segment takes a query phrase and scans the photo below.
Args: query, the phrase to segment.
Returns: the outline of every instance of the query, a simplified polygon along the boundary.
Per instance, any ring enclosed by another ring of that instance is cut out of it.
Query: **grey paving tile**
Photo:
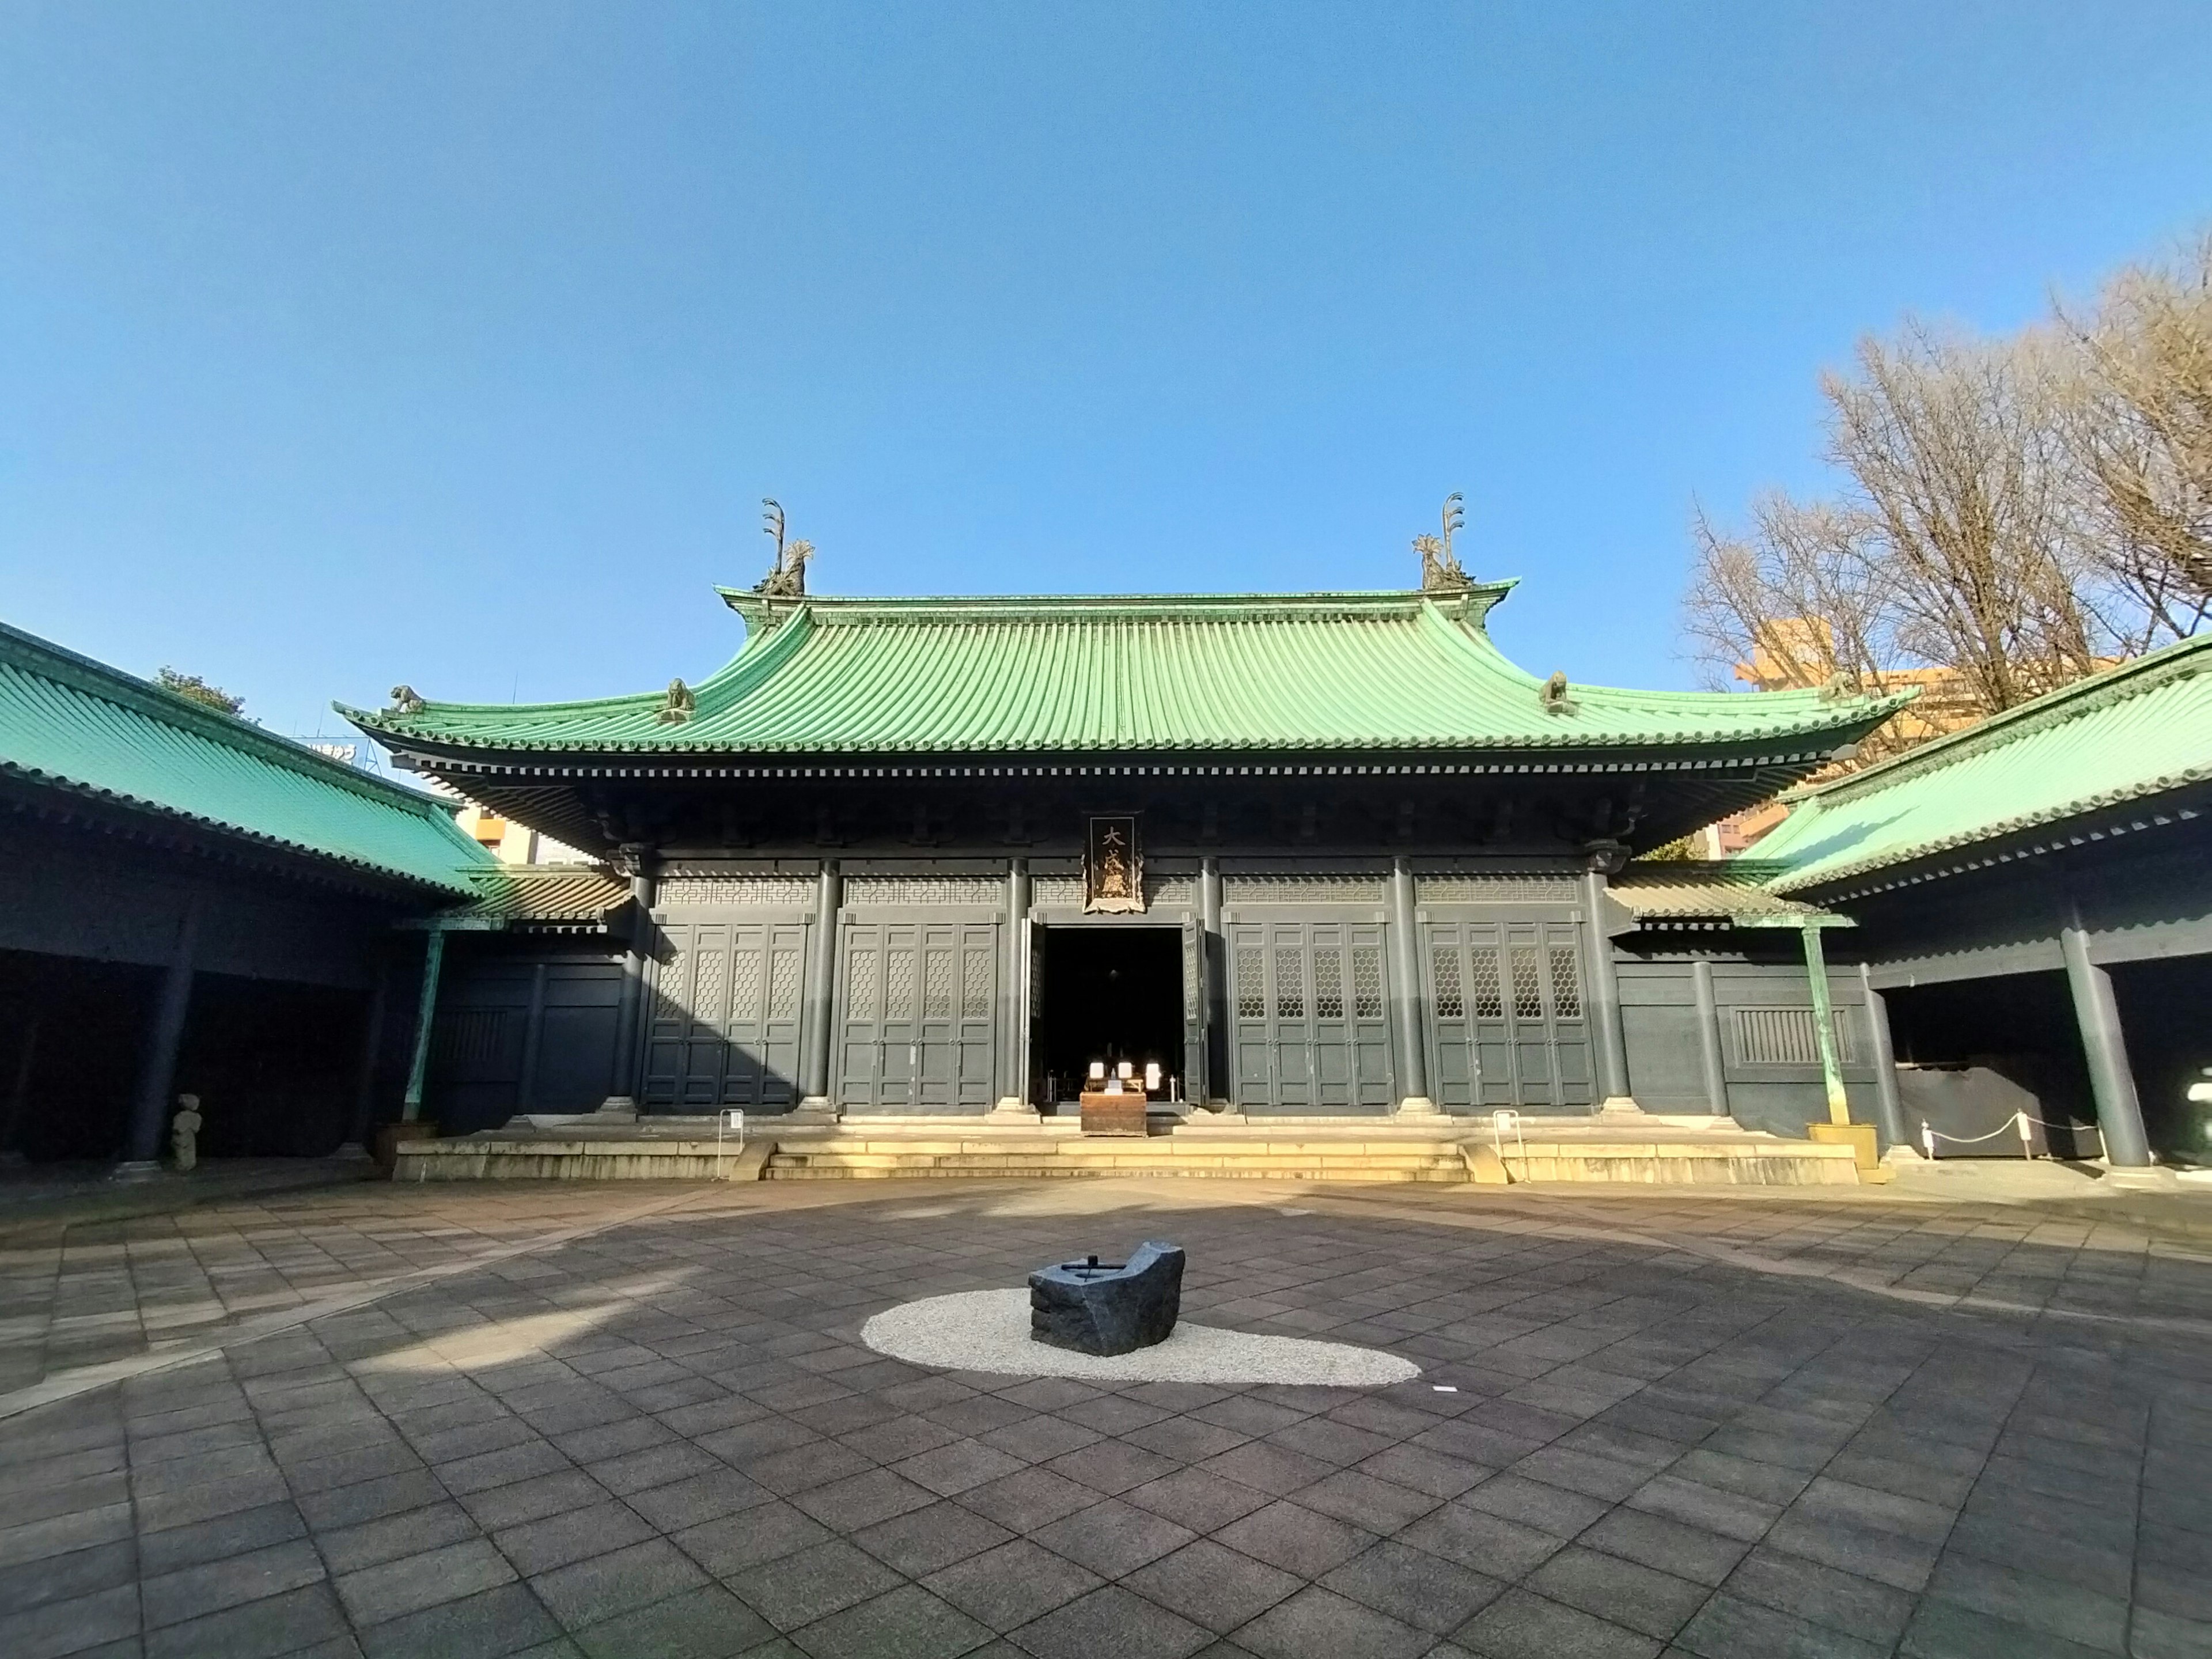
[[[592,1659],[727,1659],[754,1649],[775,1637],[774,1629],[726,1589],[710,1583],[609,1619],[580,1632],[574,1640],[577,1650]]]
[[[1575,1608],[1521,1589],[1510,1589],[1455,1633],[1451,1640],[1460,1649],[1492,1659],[1650,1659],[1660,1651],[1661,1642]]]
[[[1011,1633],[1013,1644],[1038,1659],[1185,1659],[1212,1643],[1211,1633],[1118,1586],[1108,1585],[1068,1603]]]
[[[665,1540],[653,1539],[603,1553],[530,1577],[529,1585],[538,1599],[568,1630],[574,1632],[703,1584],[707,1577],[691,1559]]]
[[[904,1581],[889,1568],[844,1540],[832,1539],[746,1569],[726,1578],[728,1588],[781,1631],[789,1632],[893,1588]],[[731,1520],[740,1521],[759,1511],[749,1511]]]
[[[1234,1644],[1261,1659],[1340,1659],[1340,1656],[1357,1654],[1366,1659],[1413,1659],[1433,1646],[1433,1635],[1317,1585],[1309,1585],[1233,1632]]]
[[[1163,1515],[1203,1534],[1266,1505],[1271,1499],[1267,1493],[1198,1468],[1186,1468],[1134,1487],[1123,1495],[1126,1501]]]
[[[1892,1531],[1857,1525],[1844,1520],[1817,1518],[1794,1511],[1786,1512],[1763,1540],[1778,1549],[1914,1593],[1925,1586],[1940,1549],[1937,1545],[1917,1540]]]
[[[1003,1632],[1026,1624],[1097,1589],[1103,1581],[1090,1571],[1025,1539],[1013,1540],[928,1575],[921,1581],[925,1588],[990,1629]]]
[[[2071,1584],[2052,1583],[2031,1573],[1954,1553],[1939,1561],[1926,1594],[2089,1647],[2118,1654],[2126,1650],[2130,1609],[2126,1601],[2097,1595]]]
[[[139,1625],[139,1602],[136,1587],[126,1583],[0,1615],[0,1650],[14,1659],[56,1659],[111,1643],[136,1643]]]
[[[1675,1639],[1677,1645],[1705,1659],[1881,1659],[1891,1650],[1889,1643],[1872,1644],[1760,1604],[1741,1600],[1723,1592],[1714,1595]]]
[[[789,1505],[777,1501],[685,1528],[672,1535],[672,1540],[710,1573],[725,1578],[826,1541],[834,1536],[826,1527]]]
[[[474,1594],[514,1579],[516,1572],[489,1540],[474,1537],[337,1576],[334,1584],[349,1615],[357,1626],[375,1624]]]
[[[345,1573],[479,1535],[481,1530],[466,1511],[450,1500],[344,1528],[316,1534],[315,1545],[332,1573]]]
[[[147,1578],[140,1585],[140,1601],[145,1627],[149,1630],[192,1619],[322,1581],[325,1576],[322,1558],[307,1540],[296,1539]]]
[[[264,1659],[348,1637],[348,1626],[329,1583],[316,1583],[147,1632],[143,1644],[147,1659]]]
[[[589,1508],[573,1510],[502,1529],[491,1534],[493,1543],[522,1577],[531,1577],[646,1540],[654,1535],[654,1528],[629,1507],[611,1498]]]
[[[1716,1534],[1753,1543],[1767,1532],[1784,1511],[1782,1504],[1723,1488],[1709,1486],[1670,1473],[1657,1476],[1638,1489],[1626,1501],[1632,1508],[1678,1520]]]
[[[1354,1470],[1443,1500],[1457,1497],[1497,1472],[1493,1468],[1449,1455],[1396,1444],[1354,1466]]]
[[[665,1485],[629,1493],[626,1500],[630,1507],[660,1531],[671,1532],[774,1500],[771,1494],[735,1470],[718,1465],[713,1471],[693,1475]]]
[[[1928,1597],[1920,1602],[1897,1650],[1907,1659],[2102,1659],[2098,1651],[1948,1601]]]
[[[1411,1526],[1401,1536],[1401,1541],[1485,1574],[1511,1581],[1527,1575],[1565,1545],[1560,1537],[1523,1524],[1452,1502]]]
[[[1462,1505],[1534,1527],[1563,1539],[1574,1537],[1607,1512],[1609,1504],[1508,1473],[1481,1483],[1457,1500]]]
[[[908,1584],[823,1619],[798,1632],[793,1639],[813,1659],[878,1659],[895,1654],[900,1659],[951,1659],[970,1652],[990,1639],[991,1632],[960,1611],[918,1586]]]
[[[1247,1622],[1299,1589],[1304,1581],[1297,1577],[1255,1560],[1206,1539],[1198,1539],[1127,1576],[1127,1585],[1151,1601],[1192,1622],[1216,1631],[1227,1631]]]
[[[1027,1461],[974,1439],[963,1439],[927,1450],[893,1464],[893,1473],[939,1497],[950,1497],[1026,1468]]]
[[[1589,1547],[1710,1586],[1720,1585],[1748,1549],[1748,1545],[1674,1520],[1624,1508],[1614,1510],[1582,1535],[1577,1541]]]
[[[508,1484],[461,1494],[459,1501],[483,1529],[496,1531],[554,1515],[603,1504],[612,1495],[582,1469],[565,1468]]]
[[[1276,1497],[1285,1497],[1334,1472],[1338,1465],[1265,1441],[1240,1446],[1206,1460],[1196,1467],[1206,1473]]]
[[[962,1505],[1017,1533],[1027,1533],[1098,1501],[1100,1492],[1041,1467],[1030,1468],[962,1492],[957,1499]]]
[[[1194,1531],[1152,1511],[1115,1499],[1108,1499],[1043,1527],[1030,1534],[1036,1542],[1109,1580],[1121,1577],[1193,1540]]]
[[[1655,1638],[1680,1640],[1677,1634],[1711,1594],[1710,1587],[1620,1558],[1571,1546],[1553,1557],[1526,1580],[1528,1587],[1547,1596]]]
[[[1056,1457],[1041,1468],[1109,1496],[1117,1495],[1146,1482],[1174,1472],[1179,1466],[1177,1461],[1122,1440],[1109,1438]]]
[[[1438,1507],[1440,1500],[1431,1495],[1351,1469],[1340,1469],[1298,1491],[1296,1501],[1301,1505],[1333,1516],[1384,1536],[1400,1530]]]
[[[1362,1552],[1376,1540],[1376,1534],[1280,1499],[1215,1532],[1217,1540],[1241,1553],[1310,1580],[1317,1577]]]
[[[562,1640],[558,1625],[522,1583],[512,1583],[423,1609],[363,1630],[360,1637],[362,1650],[371,1659],[488,1659],[513,1653],[559,1650]]]
[[[1905,1627],[1914,1605],[1912,1595],[1893,1588],[1762,1544],[1744,1559],[1723,1586],[1731,1595],[1774,1608],[1822,1626],[1885,1645],[1895,1643]]]
[[[1320,1581],[1326,1588],[1421,1629],[1439,1634],[1458,1627],[1503,1592],[1506,1586],[1498,1580],[1399,1541],[1385,1540],[1330,1571]]]

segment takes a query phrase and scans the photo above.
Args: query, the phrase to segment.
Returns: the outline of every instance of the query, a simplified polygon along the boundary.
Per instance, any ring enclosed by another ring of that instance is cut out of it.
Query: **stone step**
[[[1092,1179],[1123,1176],[1172,1176],[1202,1179],[1299,1180],[1346,1184],[1464,1183],[1468,1179],[1463,1166],[1412,1169],[1212,1167],[1168,1164],[1127,1169],[1107,1165],[1051,1161],[1008,1164],[990,1168],[968,1165],[854,1166],[771,1158],[762,1171],[762,1178],[776,1181],[947,1179]]]
[[[1464,1169],[1464,1160],[1457,1154],[1394,1158],[1363,1158],[1356,1156],[1296,1157],[1284,1155],[1164,1157],[1140,1155],[1057,1158],[1012,1154],[951,1154],[933,1157],[927,1155],[829,1152],[781,1153],[773,1161],[781,1166],[867,1169],[968,1169],[993,1170],[1014,1165],[1054,1164],[1122,1170],[1243,1168],[1270,1170],[1336,1169],[1410,1170],[1414,1169]]]

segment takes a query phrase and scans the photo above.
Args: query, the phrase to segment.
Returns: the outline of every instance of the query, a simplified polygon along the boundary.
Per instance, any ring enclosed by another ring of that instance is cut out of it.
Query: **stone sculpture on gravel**
[[[1152,1240],[1141,1244],[1125,1264],[1102,1263],[1097,1256],[1039,1269],[1029,1277],[1031,1340],[1092,1356],[1117,1356],[1164,1342],[1174,1330],[1178,1316],[1185,1254],[1179,1246]]]

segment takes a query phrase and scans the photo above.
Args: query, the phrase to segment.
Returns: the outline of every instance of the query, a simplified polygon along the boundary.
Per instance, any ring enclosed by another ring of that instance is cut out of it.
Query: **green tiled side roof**
[[[431,798],[389,783],[12,628],[0,624],[0,774],[111,801],[448,893],[473,893],[465,871],[491,862],[490,855],[459,829],[450,811]]]
[[[1776,884],[1784,890],[1805,890],[2212,779],[2212,635],[2179,643],[2079,682],[1838,782],[1803,792],[1788,818],[1759,842],[1753,853],[1759,862],[1788,866]]]
[[[1826,700],[1817,692],[1739,694],[1641,692],[1573,684],[1569,713],[1543,708],[1540,680],[1510,664],[1490,641],[1480,619],[1506,589],[1496,585],[1461,596],[1380,593],[1252,596],[884,600],[819,599],[769,604],[745,593],[724,595],[751,623],[744,647],[727,666],[695,687],[696,711],[683,723],[662,724],[663,692],[588,702],[520,706],[429,703],[415,713],[342,711],[380,738],[463,748],[604,752],[931,753],[1591,748],[1802,738],[1830,745],[1877,722],[1896,702]]]
[[[522,925],[597,921],[630,900],[629,884],[596,865],[503,866],[471,873],[475,902],[459,908],[453,914],[499,919]]]
[[[1826,914],[1816,906],[1776,893],[1769,884],[1789,872],[1786,866],[1763,860],[1736,859],[1724,861],[1633,860],[1607,881],[1608,891],[1638,918],[1658,921],[1790,921]]]

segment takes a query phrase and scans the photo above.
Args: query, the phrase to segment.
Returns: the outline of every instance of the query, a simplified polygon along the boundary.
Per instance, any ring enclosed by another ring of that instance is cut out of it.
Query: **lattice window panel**
[[[1580,1018],[1583,1012],[1577,949],[1570,945],[1553,945],[1549,949],[1549,963],[1555,1018],[1565,1019]]]
[[[1262,1019],[1266,1018],[1267,1007],[1262,952],[1257,948],[1238,948],[1236,956],[1236,980],[1237,994],[1237,1018],[1243,1019]]]
[[[690,1014],[696,1022],[718,1026],[724,1018],[723,1002],[725,954],[720,950],[708,949],[695,955],[696,970],[690,997]]]
[[[1578,896],[1576,884],[1571,879],[1535,876],[1425,875],[1417,878],[1417,895],[1422,902],[1574,902]]]
[[[814,884],[805,877],[768,875],[730,875],[726,876],[678,876],[664,878],[657,885],[656,902],[663,907],[712,907],[739,905],[803,906],[811,901]]]
[[[1280,1019],[1302,1019],[1305,1018],[1304,954],[1295,948],[1279,948],[1273,952],[1276,984],[1276,1018]]]
[[[1810,1007],[1739,1007],[1733,1010],[1739,1054],[1745,1064],[1818,1066],[1820,1062],[1814,1012]],[[1839,1010],[1834,1011],[1834,1026],[1838,1063],[1851,1064],[1856,1060],[1853,1024]]]
[[[1341,954],[1335,950],[1319,950],[1314,953],[1315,1017],[1321,1019],[1337,1020],[1344,1017]]]
[[[884,1018],[888,1021],[904,1021],[913,1018],[915,983],[915,952],[910,950],[890,950],[886,954],[885,971]]]
[[[1241,875],[1224,877],[1224,902],[1255,904],[1292,902],[1381,903],[1387,898],[1387,885],[1383,878],[1363,875]]]
[[[1498,951],[1490,948],[1474,948],[1468,953],[1474,1014],[1478,1019],[1501,1020],[1504,1015]]]
[[[1045,874],[1033,877],[1031,886],[1032,902],[1037,905],[1055,908],[1079,908],[1084,899],[1084,884],[1080,876],[1060,874]]]
[[[769,1018],[780,1020],[796,1018],[799,1011],[799,985],[801,969],[800,951],[781,948],[771,954]]]
[[[1538,953],[1534,946],[1513,946],[1510,951],[1514,1016],[1517,1019],[1542,1019],[1544,1013]]]
[[[1003,903],[1006,890],[1003,878],[987,875],[857,875],[848,878],[845,886],[846,902],[856,905],[921,905],[949,904],[990,906]]]
[[[732,959],[730,1021],[752,1023],[759,1018],[763,963],[761,951],[743,949],[732,954]]]
[[[930,949],[925,952],[923,1006],[922,1017],[927,1019],[950,1019],[952,1016],[953,997],[953,952],[947,949]]]
[[[1466,1010],[1462,982],[1459,954],[1455,949],[1445,947],[1432,950],[1432,974],[1434,983],[1435,1012],[1439,1018],[1463,1018]]]
[[[848,1018],[858,1021],[872,1021],[876,1016],[876,982],[877,953],[871,950],[855,949],[848,955]]]
[[[1382,953],[1379,947],[1357,947],[1352,951],[1353,1016],[1361,1020],[1379,1019],[1383,1014]]]
[[[992,961],[989,952],[976,948],[963,951],[962,984],[962,1018],[968,1019],[987,1018],[991,1012]]]

